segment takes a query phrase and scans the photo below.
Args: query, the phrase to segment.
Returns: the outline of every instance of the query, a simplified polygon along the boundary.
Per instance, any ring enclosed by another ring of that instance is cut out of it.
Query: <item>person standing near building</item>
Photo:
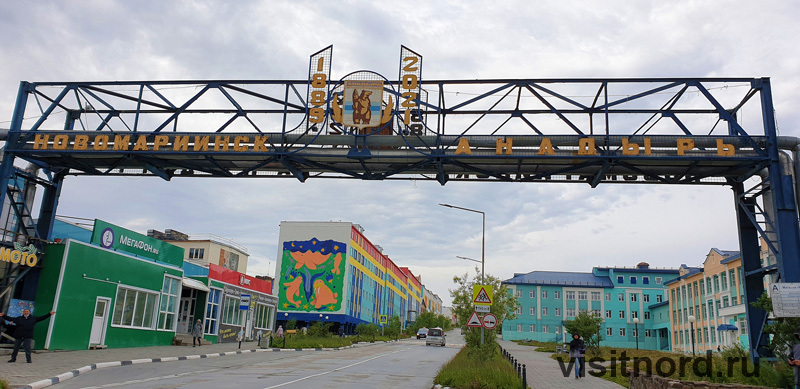
[[[789,351],[788,360],[789,358],[789,364],[793,367],[794,377],[794,389],[800,389],[800,327],[795,331],[794,335],[796,342]]]
[[[584,364],[584,360],[585,344],[578,333],[572,333],[572,339],[569,344],[570,350],[570,359],[574,359],[575,373],[575,378],[577,379],[581,378],[581,374],[585,374],[583,371]]]
[[[198,346],[202,346],[201,342],[203,334],[203,327],[202,323],[200,319],[198,319],[193,327],[192,331],[193,343],[193,347],[195,347],[195,342],[196,340]]]
[[[37,317],[32,315],[29,309],[23,309],[23,315],[18,317],[12,317],[4,316],[4,313],[0,312],[0,317],[6,322],[13,323],[16,325],[14,346],[11,358],[8,362],[11,363],[16,362],[16,358],[18,354],[20,347],[24,347],[25,354],[27,363],[32,363],[31,356],[31,342],[33,338],[35,325],[37,322],[45,320],[57,312],[53,311],[45,315]]]

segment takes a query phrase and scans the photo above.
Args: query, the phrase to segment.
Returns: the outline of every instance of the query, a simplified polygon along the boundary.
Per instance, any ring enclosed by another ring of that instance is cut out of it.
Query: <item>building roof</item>
[[[705,270],[701,267],[686,267],[688,271],[687,273],[681,276],[675,278],[671,280],[664,282],[664,285],[668,285],[689,277],[698,273],[701,273]],[[681,265],[684,266],[686,265]]]
[[[586,287],[613,288],[613,284],[609,278],[597,276],[592,273],[564,272],[540,271],[535,271],[528,273],[515,273],[514,277],[505,281],[504,284],[522,284],[545,285],[581,286]]]
[[[738,251],[733,251],[719,250],[715,248],[712,248],[712,250],[718,253],[724,257],[726,257],[724,259],[719,262],[723,264],[729,263],[736,260],[741,259],[741,253]]]
[[[669,303],[669,300],[666,300],[659,303],[652,304],[648,306],[648,309],[652,310],[652,309],[666,305],[670,304]]]

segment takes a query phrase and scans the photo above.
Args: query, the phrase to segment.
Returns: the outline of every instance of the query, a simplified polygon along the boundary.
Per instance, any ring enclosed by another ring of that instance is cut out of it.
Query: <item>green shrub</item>
[[[446,364],[441,368],[433,383],[454,388],[484,388],[488,389],[499,388],[521,388],[522,382],[509,362],[503,359],[496,344],[490,347],[486,346],[474,348],[465,347]]]

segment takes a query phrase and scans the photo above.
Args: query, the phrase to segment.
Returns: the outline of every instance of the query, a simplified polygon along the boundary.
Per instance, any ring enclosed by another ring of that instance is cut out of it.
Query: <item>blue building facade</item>
[[[503,322],[503,339],[508,340],[526,339],[544,341],[569,342],[569,337],[564,328],[564,322],[575,318],[582,311],[603,319],[601,333],[603,346],[630,348],[638,347],[643,349],[668,350],[670,346],[668,305],[664,304],[668,298],[664,283],[679,276],[679,269],[652,269],[644,262],[632,268],[610,267],[596,267],[587,273],[538,271],[517,275],[503,282],[517,298],[519,305],[515,319]]]

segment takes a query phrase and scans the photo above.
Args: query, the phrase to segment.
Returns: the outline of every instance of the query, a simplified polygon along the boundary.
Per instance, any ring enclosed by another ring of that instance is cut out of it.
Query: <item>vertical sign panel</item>
[[[329,83],[331,67],[332,49],[332,45],[310,56],[307,104],[308,112],[305,131],[315,132],[324,127],[327,111],[327,102],[329,94]]]
[[[425,127],[421,116],[419,103],[422,90],[421,86],[422,62],[422,56],[404,46],[401,46],[401,58],[399,74],[398,88],[400,95],[398,110],[402,119],[402,125],[404,135],[423,135]]]

